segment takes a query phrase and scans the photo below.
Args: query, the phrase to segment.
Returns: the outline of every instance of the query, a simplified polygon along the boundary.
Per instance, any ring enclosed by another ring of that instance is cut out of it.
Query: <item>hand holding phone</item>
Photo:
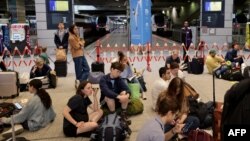
[[[182,127],[182,132],[185,133],[187,133],[190,127],[192,126],[193,122],[188,122],[188,124],[187,122],[183,128]]]
[[[22,108],[22,106],[18,103],[14,103],[15,107],[19,110],[23,109]]]

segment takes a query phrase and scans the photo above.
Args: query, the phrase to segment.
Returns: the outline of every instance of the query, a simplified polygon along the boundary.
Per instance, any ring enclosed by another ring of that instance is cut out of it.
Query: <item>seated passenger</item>
[[[124,55],[123,52],[119,51],[118,54],[119,58],[119,62],[123,64],[125,68],[124,69],[121,73],[120,76],[127,85],[128,85],[128,82],[137,83],[140,85],[140,90],[141,96],[143,100],[146,100],[146,94],[145,94],[143,89],[139,81],[136,76],[133,72],[132,69],[132,67],[129,62],[127,56]]]
[[[87,81],[82,81],[84,82],[81,82],[77,89],[76,95],[72,96],[69,100],[66,107],[64,108],[63,113],[64,118],[63,123],[63,130],[65,135],[71,137],[75,137],[79,136],[86,137],[90,137],[92,131],[98,127],[97,123],[102,116],[103,114],[102,110],[100,109],[98,104],[97,95],[98,89],[92,89],[92,87],[91,83]],[[87,109],[88,107],[92,109],[93,111],[92,113],[88,114]],[[89,96],[92,95],[93,93],[93,103],[90,101]]]
[[[40,57],[44,60],[45,64],[49,65],[50,63],[48,54],[46,53],[47,49],[47,47],[42,47],[41,49],[41,53],[39,57]]]
[[[164,129],[165,125],[170,124],[175,120],[176,116],[176,115],[180,109],[179,105],[176,99],[173,99],[168,97],[164,95],[162,95],[162,96],[158,98],[156,108],[157,116],[154,118],[146,122],[142,127],[137,136],[137,141],[168,141],[174,136],[178,133],[181,133],[184,126],[184,124],[178,124],[180,123],[175,124],[173,128],[167,132],[165,133],[164,134]]]
[[[100,85],[101,93],[100,102],[105,104],[106,103],[108,108],[110,112],[115,112],[116,108],[122,107],[120,108],[122,109],[121,114],[122,118],[123,118],[127,120],[127,107],[129,102],[130,92],[130,91],[128,87],[125,83],[120,77],[121,72],[123,71],[124,67],[121,63],[118,62],[114,62],[111,64],[110,73],[104,76],[100,79]]]
[[[228,51],[227,52],[225,58],[226,61],[230,61],[236,65],[237,68],[239,66],[240,67],[243,62],[243,58],[242,57],[244,56],[240,55],[237,55],[237,53],[240,49],[240,47],[238,43],[234,43],[232,46],[232,48]]]
[[[171,78],[170,82],[173,78],[178,77],[185,81],[185,77],[183,72],[181,71],[178,63],[175,62],[171,64],[170,65]]]
[[[173,79],[172,79],[167,90],[161,93],[159,97],[161,97],[161,95],[164,95],[169,97],[173,99],[177,99],[177,103],[180,107],[180,111],[176,118],[175,122],[181,124],[185,123],[186,124],[191,124],[191,126],[182,134],[188,135],[188,133],[192,130],[194,130],[199,127],[200,123],[199,118],[194,116],[190,116],[188,115],[189,111],[188,99],[187,98],[185,95],[184,90],[184,81],[178,77],[177,77]],[[167,124],[165,127],[165,132],[167,132],[171,130],[174,126],[173,124]]]
[[[160,93],[165,90],[167,90],[169,83],[170,78],[171,78],[170,74],[170,70],[166,67],[162,67],[159,69],[159,73],[160,79],[157,80],[153,83],[152,88],[151,94],[152,96],[152,106],[153,110],[155,110],[156,102]]]
[[[15,130],[16,134],[20,134],[23,130],[24,129],[31,131],[35,131],[40,129],[44,127],[54,120],[56,115],[52,107],[52,102],[51,98],[47,92],[43,89],[41,88],[42,84],[41,80],[36,79],[29,81],[29,92],[34,95],[22,109],[18,114],[14,114],[13,116],[13,120],[15,125]],[[7,138],[11,136],[12,134],[12,129],[11,129],[1,134],[3,135],[2,136]],[[11,118],[7,118],[3,117],[0,121],[6,124],[10,124],[11,122]]]
[[[170,57],[169,55],[166,59],[166,61],[165,66],[169,68],[170,68],[170,64],[172,64],[174,62],[178,63],[179,64],[180,64],[179,51],[177,50],[173,50]]]
[[[220,74],[217,75],[219,75],[226,71],[227,69],[226,65],[225,67],[222,67],[222,66],[225,62],[225,60],[221,57],[217,55],[216,56],[216,51],[214,50],[210,50],[209,53],[209,55],[207,56],[205,64],[206,64],[208,71],[209,75],[210,73],[211,75],[216,67],[219,72],[220,70]]]
[[[46,64],[44,64],[44,60],[42,58],[38,57],[35,62],[35,64],[32,68],[30,72],[30,78],[41,77],[41,76],[45,76],[49,75],[51,70],[50,66],[49,66]]]

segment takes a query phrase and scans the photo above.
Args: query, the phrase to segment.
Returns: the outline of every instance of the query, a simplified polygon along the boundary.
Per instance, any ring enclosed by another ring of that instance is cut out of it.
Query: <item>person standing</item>
[[[181,42],[184,43],[183,51],[183,55],[184,63],[188,63],[188,56],[186,56],[186,51],[188,51],[191,43],[192,43],[192,31],[190,27],[189,26],[188,21],[185,21],[184,23],[184,27],[182,29],[182,35]]]
[[[75,66],[75,72],[76,76],[75,87],[77,88],[80,82],[87,80],[90,70],[88,63],[84,55],[84,51],[83,50],[85,41],[80,39],[79,34],[78,28],[77,26],[73,24],[69,29],[69,43],[72,56]]]
[[[69,34],[67,30],[65,30],[64,23],[62,22],[61,21],[58,25],[58,30],[55,32],[54,41],[55,44],[57,49],[65,49],[67,55],[68,49],[68,42]]]

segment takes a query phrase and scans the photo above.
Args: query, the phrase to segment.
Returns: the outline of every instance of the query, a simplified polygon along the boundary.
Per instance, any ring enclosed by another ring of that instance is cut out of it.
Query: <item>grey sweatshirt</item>
[[[27,120],[29,129],[30,131],[34,131],[39,130],[39,129],[44,127],[49,123],[53,121],[56,115],[52,107],[52,106],[48,109],[45,108],[41,101],[39,97],[35,94],[28,102],[19,113],[14,115],[13,117],[14,121],[14,123],[22,123]],[[10,123],[10,118],[6,118],[5,121],[2,122],[6,123]]]

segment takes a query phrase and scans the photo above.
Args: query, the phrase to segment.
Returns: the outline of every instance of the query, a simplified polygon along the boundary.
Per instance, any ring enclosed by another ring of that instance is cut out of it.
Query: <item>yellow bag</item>
[[[67,57],[65,49],[56,49],[56,61],[66,61]]]

